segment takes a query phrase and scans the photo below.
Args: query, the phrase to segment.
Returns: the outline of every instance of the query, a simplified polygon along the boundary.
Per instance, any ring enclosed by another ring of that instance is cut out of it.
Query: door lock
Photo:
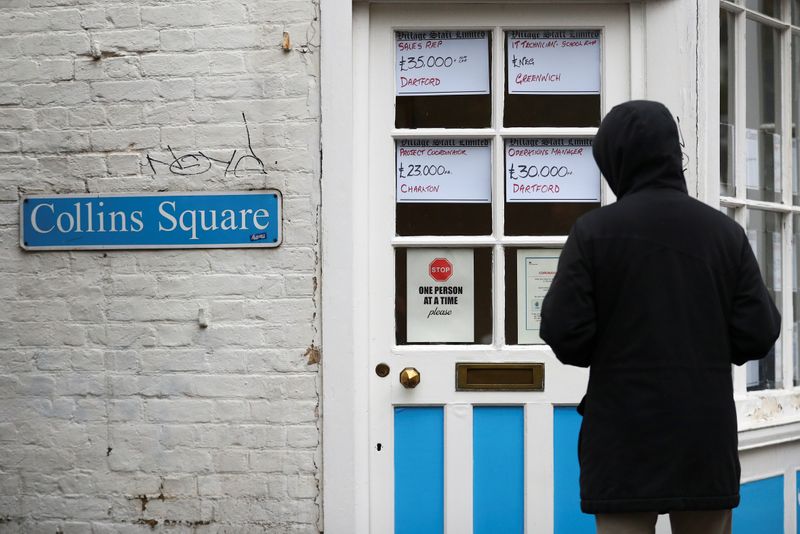
[[[415,388],[420,382],[421,376],[419,372],[416,368],[408,367],[403,369],[400,373],[400,381],[403,386],[408,389]]]
[[[376,365],[375,371],[378,376],[382,378],[387,376],[390,372],[390,369],[388,365],[384,363],[378,363],[380,364]]]

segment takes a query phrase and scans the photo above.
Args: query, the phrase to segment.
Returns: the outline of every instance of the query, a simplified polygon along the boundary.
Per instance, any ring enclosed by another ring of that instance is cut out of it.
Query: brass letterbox
[[[456,391],[544,391],[544,363],[471,363],[461,362],[456,364]]]

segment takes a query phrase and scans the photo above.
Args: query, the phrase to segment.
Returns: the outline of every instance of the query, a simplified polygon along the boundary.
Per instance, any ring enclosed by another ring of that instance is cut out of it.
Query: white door
[[[571,224],[579,215],[611,200],[591,157],[591,140],[604,113],[630,96],[629,9],[627,5],[394,5],[374,5],[370,11],[368,132],[362,132],[368,156],[369,245],[370,433],[370,520],[373,533],[593,533],[592,517],[579,514],[576,441],[580,419],[574,410],[585,390],[586,372],[562,366],[538,339],[537,308]]]

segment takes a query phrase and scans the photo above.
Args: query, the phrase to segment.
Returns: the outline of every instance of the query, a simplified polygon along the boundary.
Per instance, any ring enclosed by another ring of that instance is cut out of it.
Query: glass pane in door
[[[443,29],[439,30],[412,30],[395,32],[395,128],[477,128],[490,126],[492,105],[491,84],[491,31]]]
[[[590,138],[513,138],[505,140],[505,235],[567,235],[577,218],[600,205],[600,172],[592,156]]]
[[[492,248],[397,248],[395,252],[395,297],[396,341],[398,345],[413,344],[492,344]]]
[[[396,231],[398,235],[408,236],[431,235],[447,236],[454,235],[487,235],[492,233],[492,164],[491,143],[489,139],[464,138],[460,139],[442,138],[409,138],[396,140]]]
[[[585,127],[598,126],[600,122],[601,50],[601,32],[597,30],[518,30],[506,32],[505,55],[506,70],[503,124],[507,127]]]

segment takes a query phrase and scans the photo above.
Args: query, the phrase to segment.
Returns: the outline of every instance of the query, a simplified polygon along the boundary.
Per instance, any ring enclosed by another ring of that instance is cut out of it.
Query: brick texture
[[[122,533],[179,532],[317,533],[321,524],[320,474],[319,369],[305,354],[319,343],[318,296],[320,190],[318,0],[8,0],[0,3],[0,396],[0,532]],[[25,253],[19,246],[19,199],[26,194],[65,193],[250,190],[269,187],[284,193],[284,244],[277,249],[239,250],[88,251]],[[214,164],[205,173],[184,177],[170,172],[171,155],[201,152],[221,158],[247,145],[246,119],[253,150],[265,166],[231,171]],[[291,31],[293,50],[280,49],[284,30]],[[206,329],[198,321],[201,312],[209,320]]]

